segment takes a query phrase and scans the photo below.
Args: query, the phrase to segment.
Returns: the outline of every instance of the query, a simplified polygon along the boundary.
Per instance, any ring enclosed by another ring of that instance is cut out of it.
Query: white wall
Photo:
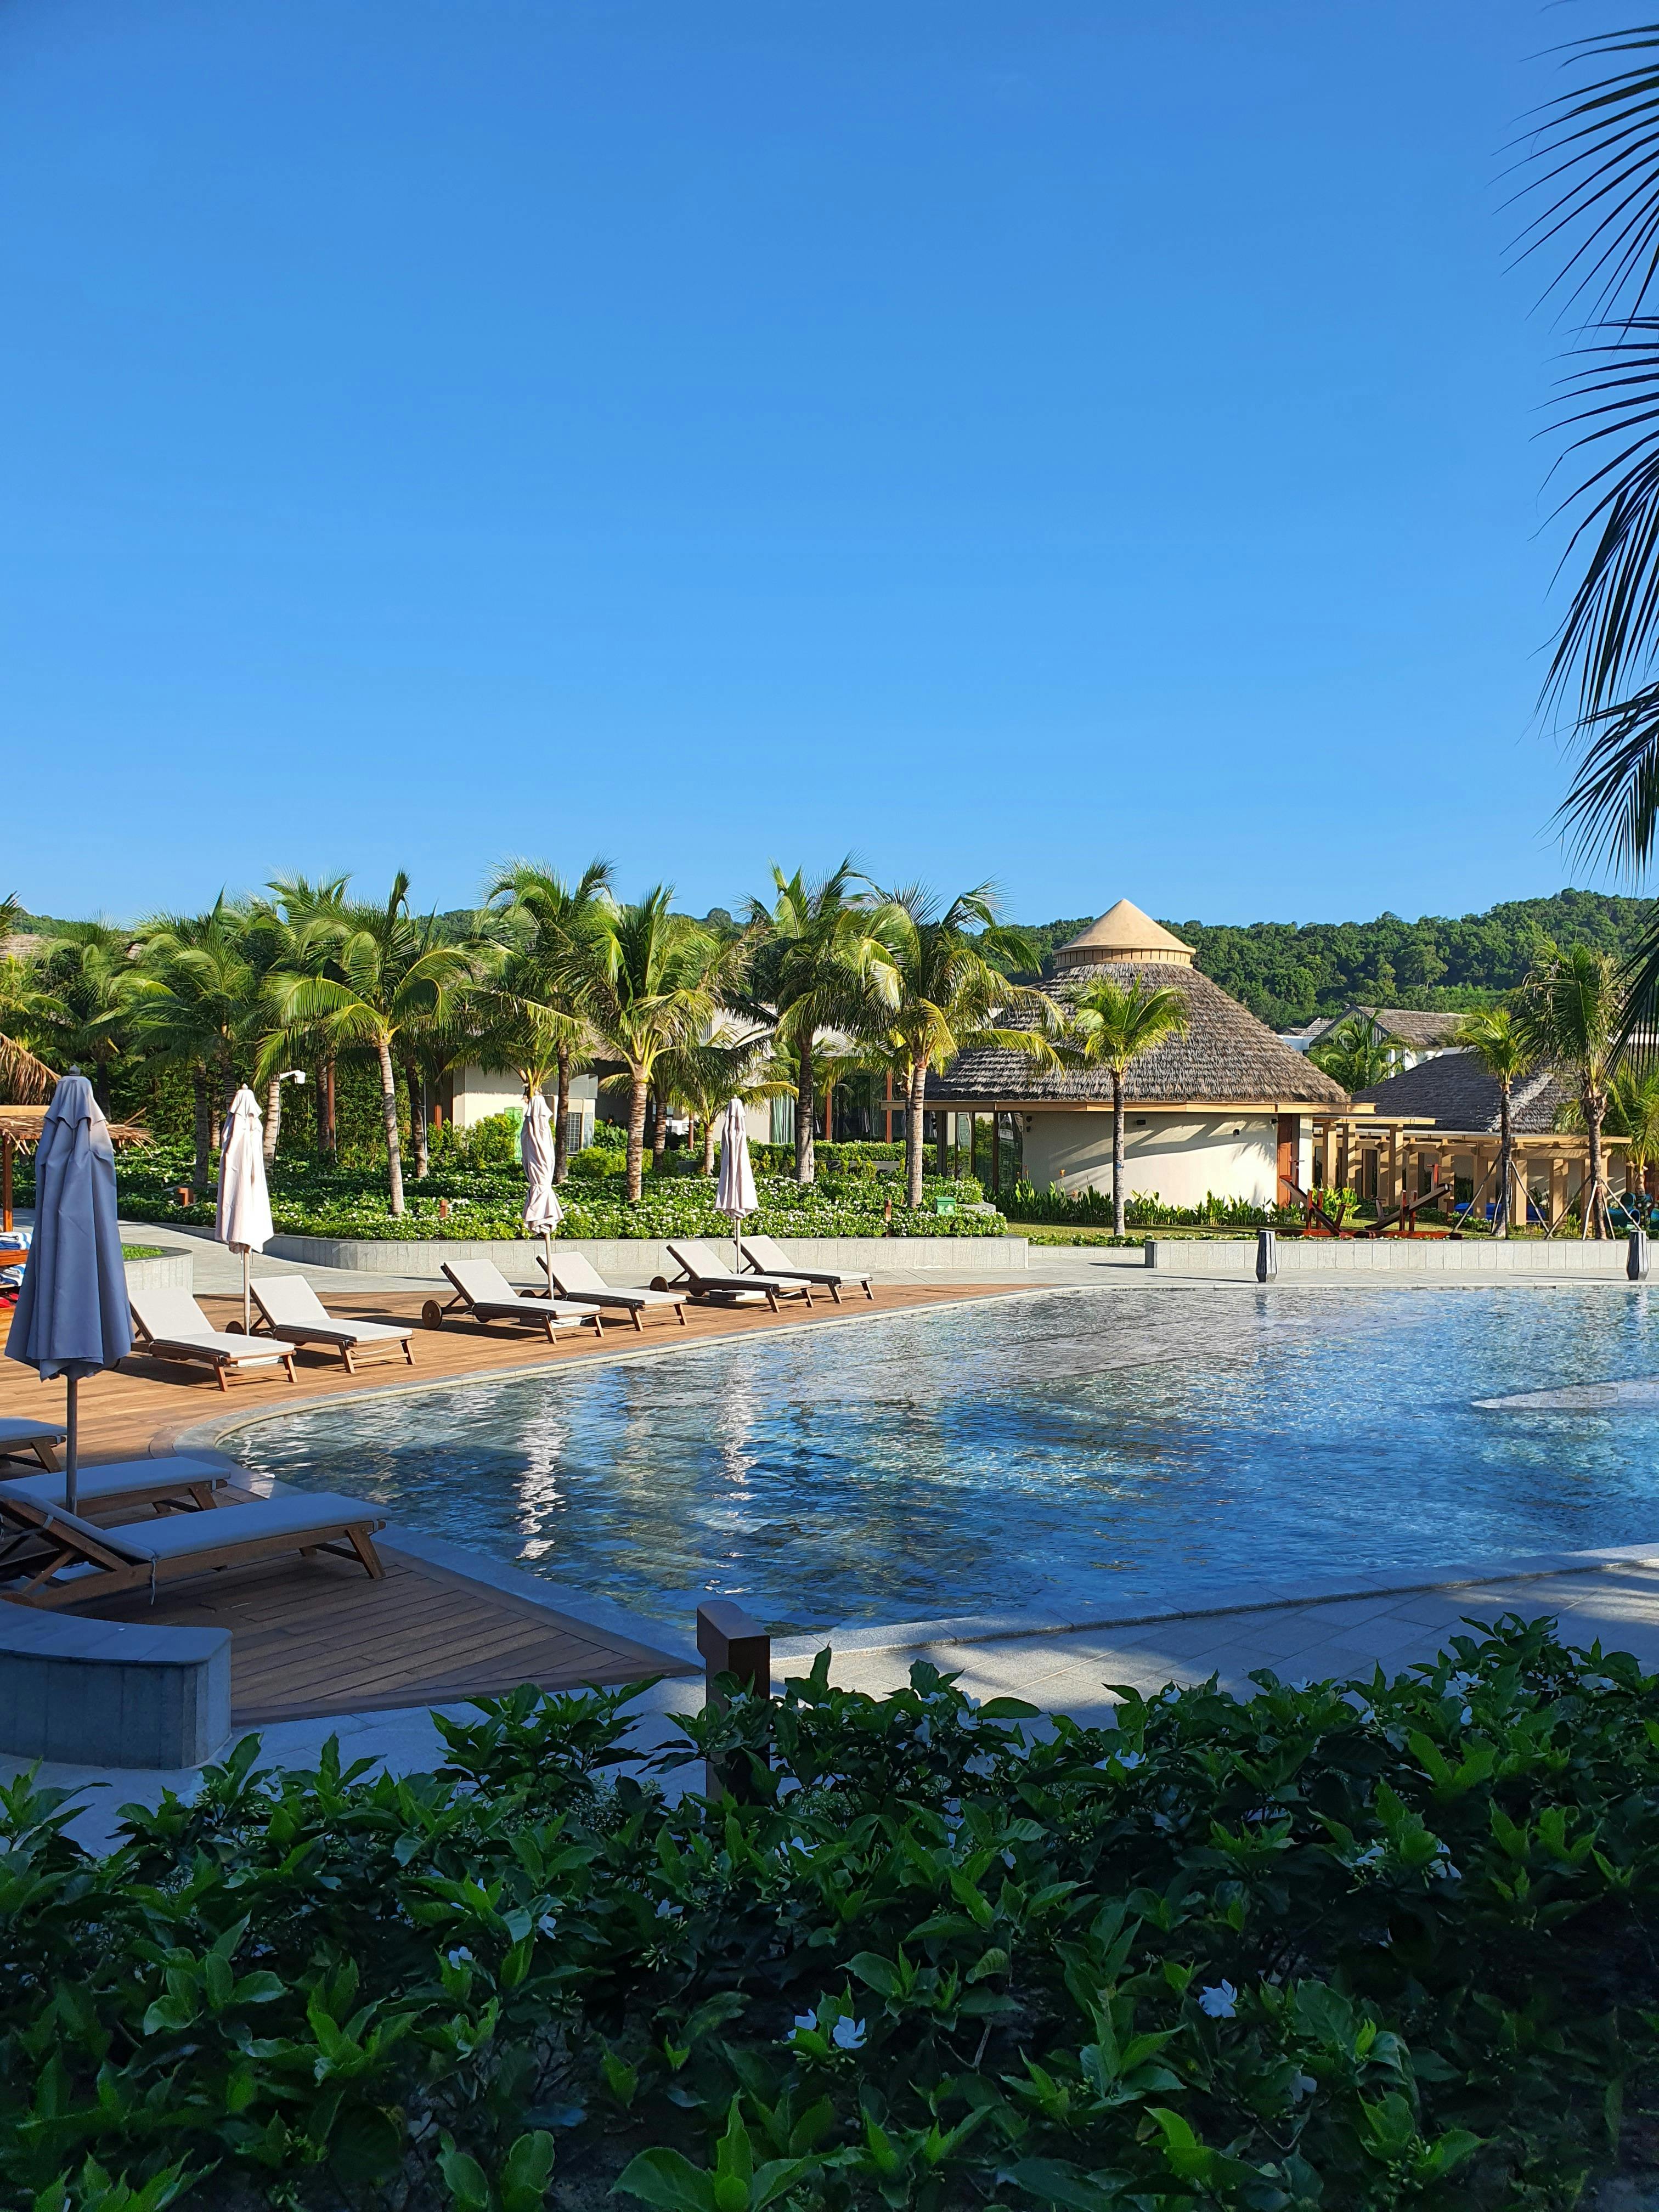
[[[1126,1116],[1126,1194],[1157,1194],[1165,1203],[1182,1206],[1200,1204],[1208,1194],[1268,1206],[1275,1201],[1278,1173],[1277,1122],[1273,1116],[1141,1112],[1131,1107]],[[1050,1183],[1070,1193],[1091,1186],[1109,1194],[1112,1172],[1112,1115],[1109,1109],[1097,1112],[1036,1111],[1023,1134],[1024,1172],[1039,1191]]]
[[[453,1086],[453,1120],[456,1127],[464,1130],[499,1112],[522,1108],[524,1096],[523,1085],[516,1073],[469,1066],[455,1073]],[[597,1079],[591,1073],[574,1076],[570,1088],[570,1109],[573,1124],[580,1115],[583,1123],[582,1142],[591,1141],[598,1091]],[[556,1086],[550,1084],[544,1088],[550,1106],[556,1103]]]

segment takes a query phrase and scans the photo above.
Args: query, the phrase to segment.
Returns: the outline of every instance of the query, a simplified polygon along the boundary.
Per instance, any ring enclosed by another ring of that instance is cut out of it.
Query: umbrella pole
[[[553,1299],[555,1293],[551,1267],[551,1249],[552,1235],[550,1228],[544,1225],[543,1235],[544,1261],[547,1278],[547,1294],[550,1299]]]
[[[64,1503],[67,1511],[75,1512],[78,1510],[78,1377],[72,1374],[67,1377],[67,1390]]]
[[[251,1317],[250,1261],[251,1258],[251,1248],[244,1247],[242,1255],[244,1323],[243,1334],[252,1335]]]

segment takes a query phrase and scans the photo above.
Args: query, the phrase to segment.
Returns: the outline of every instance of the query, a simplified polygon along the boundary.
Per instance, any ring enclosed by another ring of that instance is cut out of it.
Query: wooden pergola
[[[1348,1111],[1311,1116],[1314,1182],[1328,1188],[1352,1188],[1362,1200],[1374,1200],[1380,1212],[1428,1189],[1436,1180],[1451,1188],[1459,1177],[1470,1182],[1475,1205],[1497,1204],[1501,1142],[1493,1130],[1461,1131],[1437,1127],[1430,1116],[1388,1115],[1358,1103]],[[1587,1136],[1570,1132],[1515,1133],[1511,1139],[1516,1188],[1511,1195],[1510,1218],[1524,1222],[1523,1200],[1552,1232],[1580,1199],[1589,1179]],[[1604,1133],[1602,1141],[1609,1170],[1627,1139]]]
[[[46,1104],[33,1105],[0,1104],[0,1231],[9,1232],[13,1228],[13,1178],[15,1154],[20,1150],[29,1152],[38,1144],[49,1109]],[[107,1125],[112,1141],[119,1146],[150,1142],[149,1132],[138,1126],[112,1122]]]

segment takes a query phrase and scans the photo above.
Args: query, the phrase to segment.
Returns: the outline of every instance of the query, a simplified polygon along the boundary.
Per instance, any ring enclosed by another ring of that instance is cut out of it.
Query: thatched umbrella
[[[15,1154],[19,1151],[32,1152],[38,1143],[48,1110],[45,1104],[0,1104],[0,1229],[9,1232],[13,1226],[13,1178]],[[149,1132],[139,1126],[112,1122],[107,1125],[111,1139],[117,1147],[146,1144],[151,1141]]]

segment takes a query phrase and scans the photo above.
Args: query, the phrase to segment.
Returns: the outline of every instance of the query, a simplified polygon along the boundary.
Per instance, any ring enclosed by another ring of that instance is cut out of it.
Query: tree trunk
[[[1113,1089],[1113,1192],[1114,1235],[1120,1237],[1125,1235],[1125,1197],[1124,1189],[1125,1157],[1125,1125],[1123,1079],[1121,1072],[1114,1068],[1112,1072]]]
[[[412,1146],[415,1160],[415,1176],[416,1180],[425,1179],[429,1170],[429,1148],[423,1102],[422,1088],[416,1066],[412,1062],[406,1065],[405,1076]]]
[[[908,1081],[905,1142],[908,1206],[915,1212],[921,1204],[924,1162],[923,1115],[927,1065],[925,1058],[910,1070]]]
[[[815,1076],[811,1054],[813,1035],[810,1029],[798,1054],[795,1142],[795,1178],[799,1186],[810,1186],[815,1182],[814,1117],[816,1106]]]
[[[272,1076],[268,1082],[262,1147],[264,1164],[268,1170],[274,1162],[280,1134],[282,1110],[282,1085],[277,1077]]]
[[[641,1196],[645,1125],[649,1078],[642,1068],[634,1067],[632,1073],[626,1153],[626,1197],[630,1203],[637,1202]]]
[[[823,1139],[827,1146],[834,1143],[832,1115],[835,1081],[833,1076],[826,1080],[823,1102]]]
[[[1581,1236],[1602,1242],[1607,1235],[1607,1201],[1601,1134],[1605,1103],[1598,1092],[1587,1089],[1583,1100],[1585,1121],[1589,1138],[1589,1181]]]
[[[205,1066],[198,1062],[191,1069],[194,1115],[194,1156],[191,1182],[192,1199],[201,1196],[208,1188],[211,1141],[211,1123],[209,1083]]]
[[[1514,1165],[1510,1086],[1507,1083],[1500,1086],[1500,1185],[1495,1223],[1495,1234],[1498,1238],[1505,1239],[1509,1237],[1514,1188]]]
[[[659,1093],[654,1096],[652,1146],[653,1172],[660,1172],[667,1146],[668,1103],[665,1097]]]
[[[702,1174],[712,1179],[716,1172],[715,1160],[716,1148],[716,1119],[711,1115],[704,1119],[702,1146]]]
[[[555,1118],[554,1181],[556,1186],[565,1182],[568,1171],[568,1128],[571,1069],[571,1054],[568,1047],[560,1047],[557,1052]]]
[[[381,1084],[384,1123],[388,1157],[388,1182],[391,1213],[394,1218],[402,1216],[405,1211],[402,1168],[402,1157],[398,1126],[396,1077],[389,1046],[383,1039],[377,1044]]]
[[[336,1060],[331,1053],[320,1065],[317,1080],[318,1150],[320,1156],[333,1161],[337,1158],[337,1127],[336,1114]]]

